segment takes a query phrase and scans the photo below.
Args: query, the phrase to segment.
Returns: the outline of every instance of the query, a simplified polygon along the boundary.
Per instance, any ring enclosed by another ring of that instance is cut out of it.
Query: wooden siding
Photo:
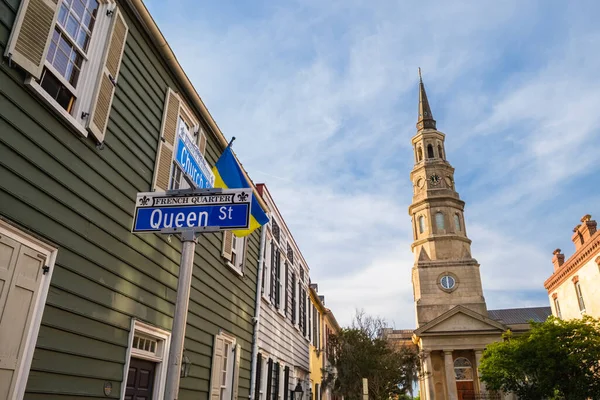
[[[177,85],[125,3],[119,2],[130,27],[103,150],[97,150],[91,139],[81,138],[60,121],[54,113],[23,86],[24,74],[3,61],[0,67],[0,216],[56,244],[59,250],[25,395],[29,399],[87,398],[104,397],[103,386],[107,380],[113,383],[111,398],[119,398],[132,317],[170,331],[173,317],[181,243],[175,237],[171,242],[159,235],[132,235],[130,230],[136,192],[150,190],[166,89]],[[200,238],[195,257],[185,348],[192,364],[190,376],[181,380],[180,399],[207,399],[214,334],[222,329],[236,336],[242,349],[238,398],[249,396],[251,347],[259,240],[256,232],[249,239],[245,276],[241,278],[227,268],[221,257],[221,234],[207,234]],[[20,0],[0,0],[0,53],[4,52]],[[208,135],[207,160],[214,164],[221,150],[215,137]]]
[[[258,339],[260,348],[270,354],[276,357],[282,362],[291,367],[299,367],[309,372],[309,351],[308,342],[297,328],[293,326],[289,318],[282,316],[266,299],[261,299],[261,316]]]

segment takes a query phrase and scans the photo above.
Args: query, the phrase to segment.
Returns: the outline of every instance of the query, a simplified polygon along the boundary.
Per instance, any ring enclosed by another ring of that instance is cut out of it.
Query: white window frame
[[[562,314],[560,309],[560,305],[559,302],[558,297],[555,297],[553,300],[556,313],[556,316],[560,319],[562,319]]]
[[[235,262],[227,261],[228,266],[241,276],[243,276],[243,269],[246,253],[244,250],[247,238],[245,237],[237,237],[234,233],[233,237],[232,251],[232,260],[235,255]]]
[[[580,283],[578,280],[575,284],[576,295],[577,297],[579,309],[581,314],[584,314],[586,311],[586,309],[581,288]]]
[[[29,329],[27,335],[24,345],[24,350],[20,364],[15,372],[17,374],[15,387],[13,393],[13,398],[18,399],[22,399],[24,395],[31,365],[33,355],[37,340],[42,317],[46,301],[50,283],[58,251],[58,249],[24,232],[12,225],[0,219],[0,234],[8,237],[46,256],[46,265],[50,269],[42,278],[35,303]]]
[[[123,381],[120,399],[124,398],[126,389],[126,385],[131,357],[138,358],[157,363],[155,374],[152,400],[163,400],[166,381],[167,365],[170,343],[170,332],[143,322],[132,317],[125,364],[123,375]],[[154,355],[144,351],[133,348],[133,341],[136,333],[149,337],[158,341],[157,350]]]
[[[226,346],[229,346],[229,352],[227,355],[227,364],[226,368],[227,370],[225,387],[227,395],[226,400],[236,400],[232,399],[233,391],[233,383],[235,371],[235,351],[237,343],[236,337],[221,331],[216,336],[220,337],[224,342],[224,355]],[[222,365],[214,366],[214,360],[211,364],[211,371],[213,371],[213,368],[219,368],[219,378],[220,382],[219,386],[223,389],[222,374]],[[209,390],[211,390],[213,384],[211,381]],[[220,392],[219,391],[221,397],[221,390]]]
[[[58,112],[59,116],[81,135],[87,138],[88,134],[86,127],[87,117],[83,117],[83,113],[88,113],[92,105],[94,91],[100,78],[101,60],[109,38],[111,22],[115,14],[107,15],[107,11],[114,11],[117,3],[113,0],[100,1],[96,18],[87,53],[83,53],[84,59],[78,81],[78,87],[74,88],[50,63],[47,59],[44,59],[44,67],[50,70],[57,79],[71,90],[76,99],[72,112],[68,112],[46,92],[35,78],[30,77],[25,80],[25,84],[38,96]],[[53,36],[57,22],[56,21],[49,34]],[[59,1],[58,7],[62,6]]]

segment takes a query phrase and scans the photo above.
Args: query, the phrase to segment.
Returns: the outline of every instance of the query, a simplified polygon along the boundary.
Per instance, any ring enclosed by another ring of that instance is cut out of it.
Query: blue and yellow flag
[[[215,176],[215,180],[214,187],[226,189],[252,188],[245,176],[232,151],[230,146],[228,146],[217,161],[215,167],[211,170]],[[256,192],[252,198],[250,222],[249,229],[243,230],[236,230],[232,232],[239,237],[247,236],[259,227],[267,223],[269,219],[256,198]]]

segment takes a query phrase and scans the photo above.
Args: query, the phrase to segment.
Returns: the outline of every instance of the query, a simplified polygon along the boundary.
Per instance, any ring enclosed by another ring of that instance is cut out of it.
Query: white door
[[[4,235],[0,235],[0,400],[7,400],[15,387],[19,365],[23,358],[27,336],[37,299],[43,275],[43,269],[46,259],[45,255]]]

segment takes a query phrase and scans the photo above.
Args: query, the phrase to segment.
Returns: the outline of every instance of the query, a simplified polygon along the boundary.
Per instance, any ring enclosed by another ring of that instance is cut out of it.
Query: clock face
[[[440,183],[440,179],[442,179],[435,173],[430,176],[430,180],[433,185],[438,185]]]

